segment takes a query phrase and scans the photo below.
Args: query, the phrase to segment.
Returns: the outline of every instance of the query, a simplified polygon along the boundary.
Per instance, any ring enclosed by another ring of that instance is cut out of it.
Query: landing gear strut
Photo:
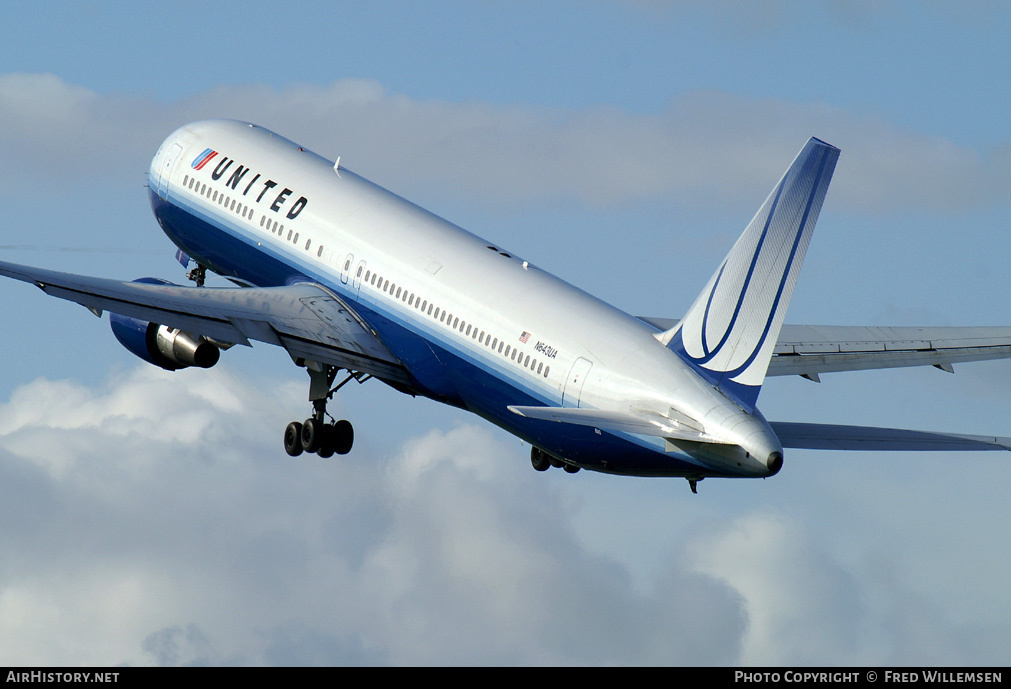
[[[302,423],[295,421],[288,424],[284,433],[284,447],[287,454],[293,457],[299,456],[304,452],[313,453],[325,458],[330,457],[335,454],[343,455],[350,452],[354,441],[354,432],[351,423],[345,420],[336,420],[326,410],[327,401],[343,386],[353,380],[362,383],[371,376],[357,372],[350,372],[342,382],[335,386],[333,384],[339,369],[330,365],[305,362],[310,376],[310,399],[313,403],[313,415]],[[326,416],[334,420],[327,424]]]
[[[195,282],[197,287],[203,287],[206,279],[206,267],[198,263],[196,266],[187,273],[187,278],[192,281]]]

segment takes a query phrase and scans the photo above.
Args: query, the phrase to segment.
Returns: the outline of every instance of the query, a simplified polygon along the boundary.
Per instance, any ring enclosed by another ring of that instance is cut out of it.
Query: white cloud
[[[373,81],[343,80],[326,86],[296,85],[277,90],[259,85],[220,87],[168,105],[127,95],[99,95],[50,75],[0,75],[0,155],[20,162],[16,173],[85,180],[98,168],[134,181],[145,172],[153,151],[171,130],[187,121],[212,117],[248,119],[274,129],[331,158],[341,154],[344,165],[394,190],[462,194],[487,201],[514,203],[567,199],[594,206],[670,197],[685,205],[711,208],[713,204],[755,208],[809,136],[816,135],[844,148],[833,194],[835,208],[876,212],[906,209],[953,211],[986,204],[1004,196],[998,180],[1005,178],[1010,164],[1001,150],[979,152],[875,118],[816,103],[792,103],[711,92],[680,94],[659,114],[636,114],[607,106],[578,111],[534,107],[416,100],[388,92]]]
[[[738,517],[712,535],[712,539],[692,544],[698,570],[724,581],[741,594],[746,602],[749,621],[740,659],[743,665],[836,665],[840,656],[859,663],[865,650],[857,644],[860,620],[865,615],[855,579],[837,565],[795,524],[784,518],[760,513]],[[867,665],[876,661],[868,657]]]
[[[396,457],[352,455],[340,461],[288,460],[280,449],[279,432],[291,410],[305,404],[290,385],[272,397],[218,369],[186,377],[142,367],[94,391],[72,382],[35,381],[16,391],[0,411],[0,548],[5,554],[0,583],[0,658],[11,664],[346,662],[389,663],[608,663],[732,662],[743,622],[738,596],[721,584],[673,565],[650,594],[635,593],[624,568],[608,558],[590,554],[574,535],[566,502],[539,474],[522,469],[488,430],[467,425],[406,441]]]
[[[809,520],[810,504],[776,514],[719,498],[740,484],[715,484],[695,499],[679,484],[675,496],[699,501],[697,519],[675,497],[671,512],[638,522],[640,494],[656,485],[665,494],[671,484],[606,478],[618,500],[605,522],[628,535],[620,559],[576,524],[587,509],[593,510],[591,476],[538,475],[487,427],[467,424],[406,439],[391,457],[370,454],[367,442],[342,460],[288,459],[280,448],[280,429],[305,405],[303,385],[238,381],[226,368],[170,374],[143,365],[93,390],[72,381],[37,380],[16,390],[0,411],[0,662],[11,664],[731,664],[992,663],[1011,633],[998,619],[958,619],[948,610],[944,586],[935,591],[903,577],[908,568],[938,557],[954,536],[939,532],[908,552],[889,543],[904,532],[893,527],[873,537],[879,515],[834,492]],[[862,537],[845,545],[815,537],[839,522]],[[1001,582],[967,581],[964,595],[976,601]],[[382,432],[389,424],[382,419],[365,419],[358,433]],[[898,511],[909,517],[924,509],[910,495]],[[667,563],[630,575],[638,560]],[[854,483],[854,498],[869,491]]]

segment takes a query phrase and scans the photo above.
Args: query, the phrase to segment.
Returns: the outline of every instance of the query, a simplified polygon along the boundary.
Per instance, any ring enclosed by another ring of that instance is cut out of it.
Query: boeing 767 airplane
[[[469,410],[530,443],[533,468],[587,469],[622,475],[685,477],[693,488],[705,477],[769,477],[782,469],[785,448],[864,450],[1011,450],[1011,438],[821,424],[768,422],[755,405],[766,376],[799,375],[815,380],[825,372],[921,365],[951,370],[953,363],[1011,357],[1011,328],[913,328],[797,326],[782,325],[840,150],[814,137],[807,142],[680,321],[634,317],[566,283],[495,243],[479,238],[388,191],[266,129],[239,121],[212,120],[185,125],[165,139],[151,163],[148,187],[155,219],[173,242],[194,286],[181,286],[153,277],[128,282],[69,274],[0,262],[0,274],[34,284],[50,295],[80,303],[99,316],[108,310],[114,336],[135,355],[162,368],[211,367],[224,349],[257,341],[280,346],[309,374],[310,417],[286,427],[282,440],[288,455],[348,453],[354,441],[351,423],[329,416],[326,403],[346,382],[375,378],[400,391]],[[229,279],[236,287],[204,287],[207,270]]]

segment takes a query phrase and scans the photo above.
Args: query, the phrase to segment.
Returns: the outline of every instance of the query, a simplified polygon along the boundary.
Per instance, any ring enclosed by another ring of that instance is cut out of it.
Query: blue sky
[[[1007,456],[791,452],[780,475],[768,481],[706,481],[693,497],[684,482],[531,471],[526,446],[475,418],[371,384],[343,392],[337,406],[357,427],[356,451],[343,461],[288,461],[279,444],[284,423],[307,414],[304,374],[271,347],[235,348],[210,372],[161,373],[134,359],[114,342],[105,322],[18,282],[1,286],[0,425],[0,662],[7,664],[1006,664],[1011,638],[1010,464]],[[144,174],[158,143],[181,123],[208,117],[237,117],[270,127],[635,314],[680,317],[809,135],[840,146],[842,155],[788,315],[787,322],[922,325],[1010,324],[1004,281],[1011,202],[1010,96],[1005,84],[1011,13],[1001,2],[643,2],[171,3],[11,3],[0,21],[0,256],[7,260],[120,278],[183,276],[147,207]],[[1007,363],[959,366],[955,376],[928,369],[768,381],[759,404],[769,419],[849,423],[1010,435]]]

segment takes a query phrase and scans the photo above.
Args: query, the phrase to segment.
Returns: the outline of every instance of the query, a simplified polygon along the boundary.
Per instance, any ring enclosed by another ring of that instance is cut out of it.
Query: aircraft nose
[[[773,476],[779,472],[783,465],[783,452],[775,451],[768,456],[766,463],[769,470],[769,476]]]

